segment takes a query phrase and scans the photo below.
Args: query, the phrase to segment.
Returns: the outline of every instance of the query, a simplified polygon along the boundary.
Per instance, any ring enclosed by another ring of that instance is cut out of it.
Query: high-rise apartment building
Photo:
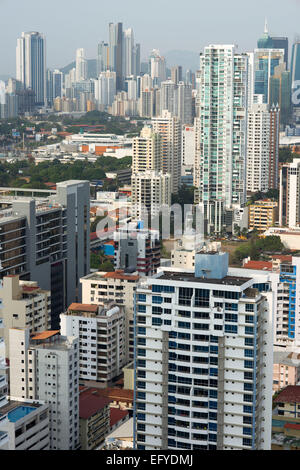
[[[130,28],[123,31],[123,63],[122,67],[123,71],[123,77],[125,78],[135,74],[136,72],[136,68],[134,54],[134,35],[133,30],[134,29]]]
[[[60,97],[60,99],[63,95],[63,73],[60,71],[56,69],[53,71],[48,69],[47,72],[47,99],[48,105],[52,106],[53,104],[54,99]]]
[[[76,82],[80,82],[86,80],[87,80],[87,61],[85,55],[85,50],[82,48],[80,48],[76,50],[76,63],[75,72]]]
[[[28,280],[37,281],[42,289],[51,291],[51,328],[59,329],[59,316],[73,300],[81,301],[81,296],[79,278],[89,273],[89,216],[90,194],[89,181],[74,181],[58,182],[56,191],[22,189],[20,197],[18,189],[9,188],[3,189],[0,199],[0,240],[2,249],[0,253],[0,279],[8,275],[19,275],[21,280]],[[24,193],[28,193],[28,197],[24,197]],[[45,196],[41,197],[44,192]]]
[[[172,116],[176,116],[181,122],[183,124],[192,124],[193,119],[192,102],[192,85],[186,83],[182,81],[176,83],[172,80],[168,80],[161,83],[160,108],[160,114],[165,110],[169,111]]]
[[[112,71],[104,71],[99,74],[98,80],[95,80],[95,98],[99,106],[106,110],[107,106],[111,106],[114,100],[116,93],[116,73]]]
[[[149,90],[145,89],[147,90],[142,90],[140,96],[138,104],[139,112],[139,116],[147,118],[151,118],[155,116],[155,96],[154,91],[153,89]]]
[[[124,308],[126,320],[126,340],[125,344],[126,350],[126,363],[133,360],[134,356],[134,352],[133,348],[134,342],[133,319],[134,305],[134,295],[140,276],[138,272],[127,272],[123,270],[117,270],[113,272],[98,272],[90,274],[80,279],[82,286],[82,300],[83,304],[102,304],[106,301],[110,301]]]
[[[21,329],[13,328],[9,330],[10,342],[9,346],[10,368],[10,391],[11,395],[18,397],[42,400],[49,406],[50,450],[77,450],[79,445],[79,338],[61,336],[58,331],[44,331],[30,338],[29,329]]]
[[[268,104],[253,104],[248,113],[247,144],[247,191],[254,193],[260,191],[265,192],[272,188],[278,188],[278,170],[279,148],[279,108],[272,107],[270,110]]]
[[[193,122],[194,114],[193,116],[192,93],[192,84],[187,84],[182,81],[178,83],[177,94],[177,110],[176,115],[183,125],[191,125]]]
[[[6,356],[8,359],[9,345],[9,328],[29,328],[30,334],[35,334],[35,333],[47,330],[50,325],[51,315],[51,299],[50,292],[40,289],[37,282],[29,281],[20,281],[18,275],[4,277],[0,283],[0,306],[1,304],[0,314],[4,328],[0,328],[0,335],[4,340],[6,351]]]
[[[35,94],[35,104],[39,106],[44,106],[46,99],[46,51],[45,36],[38,32],[23,32],[21,38],[18,38],[16,52],[16,79],[22,83],[25,88],[30,88]]]
[[[90,381],[96,381],[107,387],[111,384],[113,379],[121,375],[122,369],[126,363],[126,347],[125,318],[124,308],[115,304],[114,302],[107,302],[100,304],[82,304],[72,303],[69,307],[66,313],[61,314],[61,331],[64,336],[74,336],[79,338],[79,375],[80,381],[86,384]]]
[[[103,41],[98,44],[97,53],[97,78],[101,72],[104,72],[108,70],[111,70],[110,66],[109,55],[109,45]]]
[[[131,181],[132,192],[131,197],[131,209],[132,217],[137,220],[141,219],[148,222],[150,217],[158,215],[164,206],[170,207],[171,203],[172,183],[172,179],[170,174],[154,170],[146,170],[142,172],[132,174]]]
[[[162,164],[161,169],[164,174],[169,173],[172,179],[171,184],[171,193],[177,193],[179,188],[181,169],[181,123],[176,116],[173,116],[168,110],[163,110],[159,117],[153,118],[151,122],[153,131],[161,136],[163,149],[162,150]]]
[[[119,228],[114,232],[115,250],[115,257],[114,261],[115,269],[123,269],[127,272],[130,267],[131,272],[138,271],[139,275],[144,276],[150,276],[156,273],[157,269],[160,265],[160,250],[159,231],[151,229],[143,228],[141,223],[131,222],[124,226]]]
[[[182,131],[182,166],[189,167],[193,167],[195,162],[195,150],[196,146],[195,139],[195,128],[194,126],[184,125]]]
[[[296,103],[294,99],[293,101],[293,106],[298,107],[299,107],[300,103],[299,98],[298,99],[299,94],[298,89],[299,91],[300,71],[300,41],[298,38],[298,40],[294,42],[292,49],[291,62],[291,69],[290,67],[291,75],[290,79],[291,81],[292,93],[297,93],[297,101]]]
[[[246,155],[248,80],[248,55],[235,53],[235,45],[210,45],[204,49],[204,53],[200,55],[200,68],[198,80],[198,118],[195,122],[196,130],[195,185],[199,190],[199,202],[204,205],[204,216],[207,222],[207,231],[221,232],[224,222],[225,209],[243,205],[246,201]]]
[[[228,253],[203,252],[195,254],[195,271],[181,269],[161,268],[157,276],[148,278],[136,290],[136,339],[135,424],[135,444],[137,449],[154,450],[166,449],[215,450],[270,449],[271,443],[272,387],[272,348],[274,296],[272,292],[259,292],[267,288],[248,275],[246,269],[244,274],[235,274],[233,268],[228,268]]]
[[[166,80],[161,83],[160,87],[161,91],[160,108],[160,113],[162,113],[164,109],[165,110],[169,111],[173,117],[174,116],[177,115],[177,104],[178,106],[177,97],[177,85],[174,81],[170,80]]]
[[[165,58],[161,56],[159,50],[153,50],[151,54],[150,55],[150,73],[154,84],[160,86],[161,82],[165,81],[167,77],[166,74],[166,62]]]
[[[154,133],[151,127],[146,126],[141,130],[140,136],[132,138],[132,152],[133,156],[132,165],[132,174],[143,172],[147,170],[160,170],[162,166],[162,141],[161,137],[158,133]]]
[[[114,24],[109,22],[109,66],[110,70],[116,72],[116,86],[118,91],[122,90],[123,82],[123,72],[122,68],[123,64],[123,24],[121,23]]]
[[[280,170],[279,202],[279,226],[295,227],[299,226],[300,222],[300,159],[294,157],[293,162],[284,164]]]
[[[171,80],[176,84],[177,84],[183,80],[182,67],[183,66],[178,65],[171,68]]]

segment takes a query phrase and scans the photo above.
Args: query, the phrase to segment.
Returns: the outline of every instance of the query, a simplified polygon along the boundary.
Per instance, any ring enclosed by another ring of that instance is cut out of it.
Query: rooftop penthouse
[[[106,302],[102,305],[83,304],[77,303],[73,303],[68,307],[67,315],[81,316],[88,317],[94,317],[98,318],[103,317],[107,318],[112,316],[120,311],[119,307],[113,302]]]

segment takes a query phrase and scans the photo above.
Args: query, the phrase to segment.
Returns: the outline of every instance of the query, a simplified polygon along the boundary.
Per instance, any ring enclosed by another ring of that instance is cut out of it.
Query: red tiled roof
[[[139,275],[134,275],[124,274],[124,271],[120,270],[118,270],[114,272],[108,272],[105,274],[104,275],[105,278],[117,279],[124,280],[132,280],[136,281],[139,279]]]
[[[289,385],[275,398],[274,402],[277,403],[281,403],[279,402],[286,403],[300,403],[300,385]]]
[[[91,312],[92,312],[96,313],[98,310],[98,305],[84,304],[77,303],[73,303],[69,306],[68,310],[71,311]]]
[[[84,388],[80,391],[79,398],[79,416],[83,419],[87,419],[96,414],[104,408],[109,405],[110,401],[108,398],[98,395],[97,389],[91,388]]]
[[[247,262],[243,267],[247,269],[267,270],[272,270],[272,262],[260,261],[251,260]]]
[[[128,411],[127,410],[123,410],[116,408],[110,408],[110,424],[111,428],[113,426],[124,418],[128,415]]]
[[[133,390],[122,389],[118,388],[107,388],[103,389],[98,389],[101,396],[107,397],[112,400],[114,401],[118,401],[122,402],[126,401],[127,402],[133,402],[133,397],[134,393]]]
[[[43,332],[41,332],[31,338],[33,340],[42,340],[47,339],[54,336],[59,334],[60,332],[60,330],[47,330]]]
[[[292,261],[292,255],[271,255],[272,259],[278,259],[282,261]]]
[[[284,428],[288,428],[298,430],[300,430],[300,424],[294,423],[285,423],[284,426]]]
[[[21,286],[23,291],[27,292],[31,292],[36,290],[40,288],[37,286],[23,285]]]

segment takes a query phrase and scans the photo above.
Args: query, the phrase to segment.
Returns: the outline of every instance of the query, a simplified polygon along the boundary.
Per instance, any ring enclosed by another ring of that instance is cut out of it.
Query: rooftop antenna
[[[264,33],[264,34],[268,35],[268,27],[267,18],[265,18]]]

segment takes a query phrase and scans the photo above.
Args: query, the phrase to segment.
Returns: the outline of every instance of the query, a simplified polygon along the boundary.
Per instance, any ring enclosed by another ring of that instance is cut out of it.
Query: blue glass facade
[[[280,282],[283,282],[289,285],[289,303],[288,324],[288,337],[294,340],[295,336],[295,302],[296,280],[296,266],[290,265],[283,265],[282,263],[280,270]]]

